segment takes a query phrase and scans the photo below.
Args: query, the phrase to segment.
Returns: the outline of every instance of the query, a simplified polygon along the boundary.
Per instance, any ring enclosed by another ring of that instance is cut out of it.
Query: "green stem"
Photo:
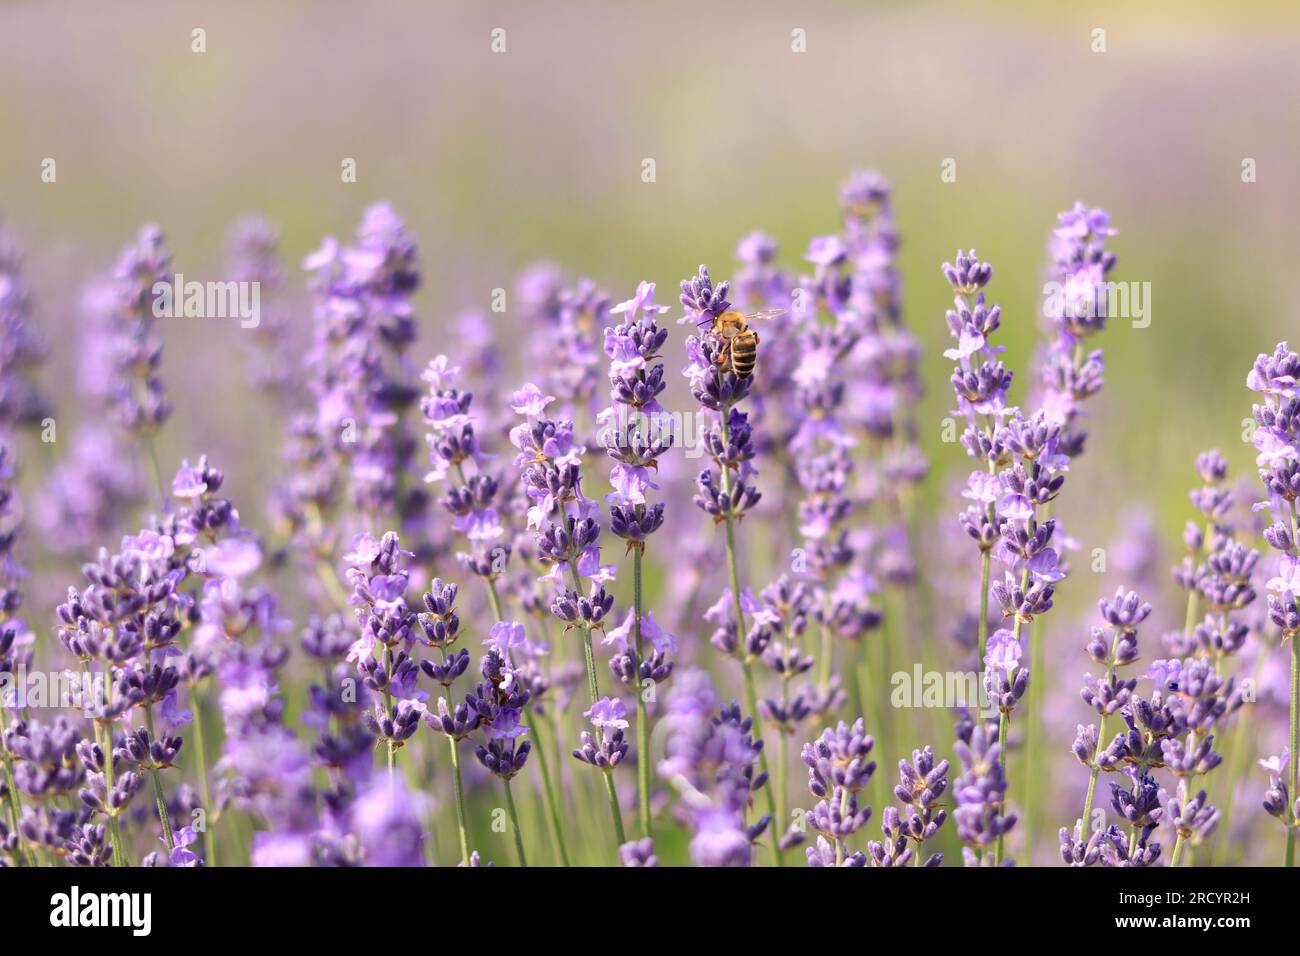
[[[820,643],[818,661],[818,688],[824,694],[829,688],[833,657],[831,637],[829,630],[824,623],[819,625],[819,635]]]
[[[205,813],[208,817],[204,822],[203,836],[205,852],[205,866],[218,866],[215,833],[215,817],[211,817],[213,805],[211,797],[207,765],[207,754],[204,735],[203,704],[198,685],[193,686],[194,711],[195,750],[197,755],[200,789]]]
[[[540,728],[546,721],[537,713],[535,723],[537,742],[535,749],[541,774],[545,801],[551,826],[551,834],[563,866],[567,867],[571,865],[563,833],[557,798],[554,794],[547,755],[547,746]]]
[[[1000,710],[999,715],[998,742],[999,744],[999,761],[1002,765],[1004,770],[1007,762],[1006,743],[1009,724],[1009,717],[1008,713]]]
[[[1096,786],[1100,772],[1097,759],[1100,752],[1107,744],[1105,732],[1108,715],[1102,714],[1099,721],[1097,740],[1092,757],[1090,777],[1080,829],[1080,837],[1090,832],[1090,821]],[[1110,684],[1114,684],[1117,666],[1116,661],[1119,638],[1117,631],[1112,640],[1108,660],[1108,677]]]
[[[1024,797],[1022,804],[1025,810],[1025,857],[1032,864],[1035,830],[1037,802],[1033,790],[1038,782],[1039,750],[1041,743],[1040,727],[1042,714],[1042,695],[1045,683],[1046,670],[1044,666],[1043,639],[1041,617],[1036,617],[1030,627],[1030,666],[1037,671],[1036,679],[1031,680],[1027,695],[1028,717],[1026,725],[1026,746],[1025,777],[1021,790]]]
[[[520,867],[528,867],[521,829],[519,825],[509,779],[503,779],[503,787],[515,845]]]
[[[1025,858],[1032,866],[1039,801],[1038,797],[1041,736],[1043,713],[1043,696],[1046,691],[1046,675],[1043,624],[1040,615],[1030,624],[1030,666],[1036,673],[1036,678],[1032,679],[1027,693],[1026,752],[1023,779],[1018,791],[1022,796],[1021,805],[1024,809],[1024,824]],[[1054,511],[1055,500],[1045,505],[1045,517],[1050,519]]]
[[[141,443],[150,462],[161,505],[166,510],[168,496],[155,446],[151,436],[143,433],[140,438]]]
[[[538,767],[542,777],[543,799],[546,805],[546,817],[550,826],[551,834],[564,865],[570,866],[564,841],[557,801],[551,787],[548,761],[544,744],[541,740],[539,727],[538,732],[538,744],[535,750],[538,756]],[[497,622],[505,621],[504,607],[494,577],[484,577],[491,607]],[[465,480],[462,468],[460,474],[462,484]],[[539,725],[541,716],[537,715]]]
[[[1222,779],[1226,786],[1226,790],[1222,804],[1222,821],[1220,825],[1221,832],[1232,832],[1233,811],[1237,787],[1234,783],[1241,779],[1244,769],[1243,763],[1251,757],[1251,749],[1243,739],[1249,728],[1249,723],[1243,719],[1239,719],[1233,728],[1229,743],[1226,773]],[[1227,840],[1220,840],[1211,844],[1209,865],[1214,866],[1220,863],[1218,857],[1220,850],[1228,850],[1232,842]],[[1262,653],[1257,655],[1252,672],[1252,680],[1257,686],[1260,674],[1268,656]]]
[[[583,641],[585,675],[591,703],[595,704],[599,698],[598,680],[596,675],[592,640],[590,628],[584,624],[580,624],[579,629],[582,635]],[[576,593],[580,595],[583,593],[582,583],[575,564],[570,563],[571,576]]]
[[[644,837],[652,838],[649,727],[648,710],[640,680],[640,668],[643,657],[643,642],[641,626],[641,617],[643,608],[642,551],[641,546],[633,546],[633,570],[634,612],[633,623],[637,672],[634,678],[633,685],[636,696],[638,801],[640,826]]]
[[[393,659],[391,647],[384,645],[383,660],[386,675],[385,688],[382,695],[386,714],[391,717],[393,713],[393,699],[390,688],[392,675]],[[390,789],[393,785],[395,776],[395,743],[390,737],[386,742],[387,769]]]
[[[748,659],[742,657],[742,668],[746,697],[746,705],[753,720],[753,732],[756,738],[760,733],[757,706],[757,698],[752,668]],[[779,825],[770,774],[769,781],[764,787],[769,813],[772,818],[773,833],[772,848],[773,858],[777,866],[783,865],[775,828]],[[763,773],[768,774],[767,762],[762,750],[760,752],[760,768]]]
[[[773,823],[773,840],[779,841],[782,833],[789,825],[790,817],[787,804],[788,796],[787,774],[788,770],[788,734],[784,726],[778,726],[778,761],[776,769],[776,791],[777,813]],[[783,680],[782,691],[784,710],[789,714],[789,678]]]
[[[1103,714],[1100,721],[1098,732],[1098,741],[1094,750],[1089,782],[1081,821],[1080,832],[1081,839],[1091,831],[1090,820],[1100,769],[1095,761],[1104,743],[1106,718]]]
[[[1289,728],[1289,742],[1290,750],[1288,799],[1293,804],[1286,809],[1290,817],[1285,856],[1285,867],[1294,867],[1296,834],[1300,821],[1294,812],[1295,802],[1300,796],[1297,791],[1300,780],[1300,634],[1292,634],[1290,638],[1291,644],[1291,666]],[[1300,548],[1296,500],[1290,502],[1291,520],[1291,535],[1294,548]],[[1300,611],[1300,599],[1296,600],[1296,607]]]
[[[317,577],[331,598],[340,610],[347,610],[349,606],[349,600],[332,566],[323,557],[317,560]]]
[[[169,852],[175,848],[174,839],[167,809],[165,795],[159,771],[156,767],[150,767],[149,771],[152,779],[160,822],[163,830],[165,841]],[[151,738],[155,738],[153,717],[151,707],[145,707],[146,727]],[[106,762],[111,764],[111,754],[107,754]]]
[[[1198,591],[1193,587],[1189,592],[1186,608],[1184,627],[1184,634],[1190,637],[1195,627],[1198,610]]]
[[[162,826],[166,845],[169,851],[175,850],[175,843],[169,819],[164,792],[159,771],[151,767],[149,772],[152,779],[159,818]]]
[[[599,689],[596,674],[591,629],[584,624],[580,624],[579,628],[583,641],[584,663],[590,699],[593,707],[599,698]],[[616,787],[612,773],[604,773],[606,789],[612,818],[619,845],[626,843],[625,832],[621,815],[621,810]],[[576,562],[570,562],[571,577],[576,593],[582,594],[581,579],[577,571]],[[600,738],[603,740],[603,729]]]
[[[607,771],[602,773],[605,783],[607,797],[618,843],[620,847],[627,842],[625,831],[622,819],[618,795],[612,771]]]
[[[976,670],[982,673],[988,634],[989,581],[990,575],[991,553],[985,549],[981,554],[980,608],[978,626],[978,644],[979,654]]]
[[[1176,840],[1169,866],[1173,868],[1178,866],[1184,841],[1183,833],[1179,830]]]
[[[892,766],[893,747],[896,742],[892,712],[888,702],[888,689],[890,685],[890,646],[894,638],[905,639],[905,635],[897,629],[902,624],[897,602],[891,599],[891,588],[886,588],[882,594],[882,601],[885,605],[882,626],[876,635],[868,634],[864,640],[864,658],[870,656],[870,665],[862,686],[864,698],[862,713],[864,719],[869,710],[875,725],[874,732],[877,755],[884,766]],[[891,790],[886,774],[873,774],[868,786],[877,806],[885,806]]]
[[[1293,804],[1288,810],[1292,816],[1288,829],[1285,857],[1285,867],[1293,867],[1295,863],[1296,834],[1300,824],[1294,814],[1294,802],[1298,798],[1297,789],[1297,782],[1300,777],[1300,709],[1300,635],[1292,635],[1290,639],[1291,643],[1291,685],[1289,723],[1290,761],[1289,765],[1290,781],[1288,796]]]
[[[95,726],[96,738],[105,756],[104,772],[107,795],[111,796],[114,790],[113,743],[112,723],[106,720],[102,726],[102,742],[101,738],[101,725],[97,720]],[[122,843],[118,818],[118,811],[109,806],[105,811],[108,815],[114,866],[123,867],[127,865]],[[111,674],[106,676],[106,693],[108,697],[107,703],[111,705]]]
[[[500,596],[493,579],[489,577],[484,579],[487,587],[490,602],[494,614],[497,621],[504,621],[504,615],[503,608]]]
[[[21,797],[15,783],[13,758],[9,752],[0,747],[0,754],[3,758],[3,764],[5,772],[5,780],[8,792],[8,806],[12,830],[16,836],[18,843],[17,854],[21,865],[29,865],[28,860],[24,847],[25,840],[19,828]],[[0,737],[7,730],[7,716],[4,709],[0,706]]]
[[[1005,774],[1008,761],[1008,746],[1009,714],[1000,711],[999,720],[999,761]],[[995,852],[995,864],[1000,865],[1004,858],[1005,833],[999,835]],[[1017,614],[1013,626],[1013,636],[1018,643],[1023,625],[1023,619]],[[1029,571],[1027,567],[1021,574],[1020,588],[1022,592],[1027,590],[1029,583]],[[1041,673],[1038,679],[1042,680]]]
[[[757,697],[751,662],[744,648],[747,630],[742,606],[733,516],[728,508],[724,516],[727,562],[738,641],[741,647],[741,662],[745,685],[747,705],[755,738],[762,739],[762,731],[760,717],[757,707]],[[759,755],[760,771],[769,778],[764,788],[768,808],[774,830],[772,842],[772,853],[776,866],[782,866],[782,859],[774,829],[781,825],[777,818],[777,809],[765,750],[760,750]],[[731,467],[726,463],[720,462],[721,488],[724,499],[730,500],[731,486]],[[723,405],[720,414],[724,445],[730,445],[729,415],[732,406]]]
[[[470,854],[469,849],[464,798],[459,756],[459,742],[456,738],[448,736],[454,784],[455,808],[462,865],[468,865]]]

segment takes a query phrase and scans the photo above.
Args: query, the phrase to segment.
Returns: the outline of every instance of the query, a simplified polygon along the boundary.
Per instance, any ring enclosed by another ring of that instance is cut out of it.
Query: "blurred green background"
[[[427,281],[419,299],[428,342],[462,309],[483,306],[521,264],[544,255],[621,293],[643,276],[670,286],[704,260],[722,274],[740,234],[760,226],[781,240],[783,260],[797,266],[809,237],[836,228],[836,186],[852,168],[877,167],[895,184],[908,322],[927,345],[929,442],[935,443],[946,404],[945,289],[936,267],[959,246],[975,245],[995,266],[1012,366],[1022,368],[1035,334],[1044,240],[1057,212],[1078,199],[1109,208],[1118,229],[1119,279],[1152,283],[1153,323],[1141,331],[1116,322],[1106,336],[1107,389],[1094,408],[1093,450],[1078,468],[1093,489],[1160,502],[1170,530],[1181,522],[1192,454],[1215,442],[1241,467],[1240,424],[1250,404],[1242,383],[1249,361],[1292,327],[1300,142],[1300,13],[1291,5],[1093,3],[1085,12],[1057,4],[804,4],[394,3],[71,3],[7,3],[0,15],[0,209],[27,244],[40,324],[62,340],[74,325],[79,289],[146,220],[160,222],[174,247],[177,268],[197,278],[216,274],[225,233],[237,213],[260,210],[280,226],[291,265],[329,233],[349,234],[366,203],[390,199],[420,239]],[[184,376],[176,356],[202,349],[208,392],[175,390],[186,429],[168,430],[167,456],[277,439],[247,395],[236,327],[169,326],[166,379]],[[357,159],[358,183],[340,182],[342,158]],[[40,182],[43,158],[57,160],[57,183]],[[490,52],[490,31],[506,29],[506,53]],[[191,53],[192,29],[206,30],[207,53]],[[1257,161],[1258,182],[1241,182],[1244,157]],[[957,182],[941,182],[940,162],[956,159]],[[656,160],[657,182],[641,183],[641,161]],[[74,367],[65,348],[54,366],[64,381]],[[806,30],[806,53],[791,52],[793,29]],[[1106,53],[1092,52],[1096,28],[1105,29]]]

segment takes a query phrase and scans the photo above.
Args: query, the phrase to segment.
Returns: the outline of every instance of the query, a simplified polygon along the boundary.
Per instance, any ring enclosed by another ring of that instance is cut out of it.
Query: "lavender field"
[[[1175,32],[1118,4],[1047,21],[1002,4],[929,11],[824,3],[784,13],[724,3],[708,10],[391,4],[367,18],[343,4],[287,3],[265,10],[140,2],[80,11],[18,3],[0,18],[0,433],[0,867],[721,867],[1293,867],[1300,819],[1300,366],[1290,279],[1300,182],[1294,164],[1296,12],[1274,10],[1286,29],[1194,4]],[[989,39],[979,67],[958,62],[974,30]],[[700,54],[725,34],[735,59]]]

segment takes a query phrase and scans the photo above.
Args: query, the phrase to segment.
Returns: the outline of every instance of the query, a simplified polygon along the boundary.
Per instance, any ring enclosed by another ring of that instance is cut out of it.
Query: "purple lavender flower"
[[[37,425],[50,415],[51,409],[49,401],[33,380],[33,373],[47,358],[49,351],[48,345],[32,325],[30,291],[23,274],[21,253],[16,237],[0,227],[0,433],[7,434],[16,428]]]
[[[1189,841],[1194,845],[1200,845],[1213,833],[1221,817],[1220,812],[1207,802],[1206,790],[1201,790],[1189,797],[1189,788],[1186,780],[1181,780],[1175,797],[1167,802],[1167,816],[1174,828],[1180,841]],[[1171,861],[1171,866],[1177,865],[1176,855]]]
[[[858,794],[865,788],[876,768],[876,763],[869,758],[875,740],[866,734],[863,720],[859,718],[851,727],[841,722],[833,729],[826,729],[818,739],[804,745],[801,756],[808,769],[808,790],[821,799],[806,816],[807,824],[819,834],[817,844],[806,851],[808,861],[811,866],[827,865],[826,846],[834,848],[829,865],[864,866],[865,858],[860,852],[847,854],[847,840],[870,820],[871,808],[858,806]]]
[[[601,337],[609,319],[612,298],[587,278],[567,286],[557,269],[543,262],[525,270],[516,283],[516,296],[524,305],[526,326],[540,330],[533,340],[529,366],[546,369],[544,383],[563,417],[576,420],[592,411],[598,387]]]
[[[658,860],[654,853],[653,841],[648,837],[640,840],[628,842],[619,848],[620,859],[625,867],[658,867]]]
[[[522,483],[528,502],[528,527],[533,530],[537,561],[553,569],[538,581],[553,594],[549,607],[553,616],[581,633],[588,697],[593,706],[600,698],[592,635],[593,629],[600,629],[613,603],[604,586],[615,578],[616,568],[601,563],[601,527],[596,519],[597,505],[583,493],[582,459],[585,449],[577,443],[572,420],[555,421],[543,416],[552,399],[531,384],[515,393],[514,409],[526,419],[510,431],[511,443],[520,451],[514,462],[522,471]],[[604,773],[604,783],[619,844],[626,842],[613,773]],[[607,736],[600,727],[591,740],[604,746]],[[605,753],[606,760],[618,747]]]
[[[955,748],[964,772],[954,783],[955,808],[952,815],[959,837],[968,845],[963,847],[963,857],[967,866],[997,865],[1007,863],[992,851],[1000,838],[1014,827],[1017,819],[1015,813],[1007,813],[1005,807],[1007,784],[1002,765],[1000,743],[987,725],[981,721],[959,726]]]
[[[1297,533],[1297,498],[1300,488],[1300,355],[1290,351],[1286,342],[1280,342],[1271,355],[1259,354],[1247,378],[1247,387],[1263,395],[1263,402],[1252,406],[1256,427],[1253,438],[1257,453],[1256,464],[1269,498],[1255,507],[1268,510],[1273,522],[1265,536],[1272,548],[1281,553],[1277,574],[1267,582],[1269,618],[1281,629],[1283,642],[1290,640],[1291,678],[1289,729],[1289,772],[1285,780],[1276,781],[1265,800],[1265,809],[1288,825],[1284,863],[1289,867],[1294,865],[1296,832],[1300,827],[1300,806],[1288,806],[1288,795],[1300,791],[1296,754],[1300,751],[1300,620],[1300,544]],[[1219,572],[1238,573],[1236,560],[1219,561]]]
[[[490,457],[480,447],[471,413],[472,395],[455,387],[455,381],[460,369],[452,366],[446,356],[439,355],[429,364],[422,377],[429,385],[429,393],[422,401],[421,406],[429,432],[431,470],[425,476],[426,482],[442,481],[447,485],[448,494],[438,502],[452,517],[452,527],[467,538],[472,550],[456,555],[463,566],[495,587],[493,582],[506,573],[511,552],[497,503],[499,481],[485,469]],[[471,470],[467,478],[466,465]]]
[[[911,760],[899,761],[900,784],[894,788],[894,795],[904,805],[901,812],[893,806],[885,808],[882,823],[883,842],[869,844],[869,852],[875,865],[904,866],[911,861],[926,868],[942,865],[943,853],[934,853],[922,860],[920,856],[922,845],[936,836],[949,814],[940,802],[947,790],[949,762],[945,760],[935,761],[933,750],[928,746],[920,750],[913,750]]]
[[[417,246],[391,207],[380,203],[366,210],[353,246],[342,246],[331,236],[303,265],[313,276],[315,340],[308,357],[308,379],[315,393],[315,419],[294,425],[305,444],[296,454],[303,466],[311,465],[321,472],[304,484],[290,490],[289,512],[297,522],[310,525],[311,511],[299,513],[311,501],[318,507],[334,495],[336,482],[346,475],[354,506],[372,523],[385,516],[398,521],[402,530],[414,538],[421,526],[426,499],[422,488],[404,486],[401,476],[413,473],[417,443],[409,433],[406,414],[420,396],[406,354],[417,334],[411,298],[420,281]]]
[[[1077,427],[1080,402],[1100,391],[1104,364],[1101,350],[1086,351],[1086,340],[1103,329],[1107,318],[1107,277],[1118,260],[1106,247],[1107,240],[1116,234],[1105,211],[1076,202],[1074,208],[1060,214],[1049,244],[1050,261],[1043,312],[1055,336],[1039,362],[1039,384],[1042,391],[1041,404],[1048,421],[1061,426],[1061,452],[1073,458],[1082,452],[1086,433]]]
[[[352,804],[349,817],[350,829],[357,837],[364,850],[365,865],[383,867],[417,867],[423,865],[422,844],[425,836],[417,810],[418,802],[415,795],[408,793],[400,781],[374,781]]]
[[[752,846],[771,823],[771,817],[766,815],[749,825],[746,814],[752,803],[752,792],[766,784],[766,774],[757,768],[763,744],[752,736],[752,720],[742,719],[735,703],[718,709],[716,694],[706,674],[692,669],[680,675],[669,697],[663,721],[665,732],[665,757],[657,770],[684,798],[682,809],[692,833],[690,851],[693,862],[700,866],[749,866],[752,861]]]
[[[288,312],[276,300],[286,280],[279,252],[279,236],[268,221],[258,216],[246,216],[236,222],[226,241],[227,273],[233,281],[256,284],[258,291],[259,315],[253,331],[249,353],[249,374],[254,385],[284,409],[295,407],[299,384],[293,371],[297,363],[290,334],[291,325]]]
[[[751,720],[758,721],[757,698],[752,666],[770,638],[763,622],[756,620],[752,632],[747,624],[738,567],[735,527],[762,497],[755,484],[757,470],[754,462],[757,448],[747,414],[735,407],[747,397],[756,375],[739,375],[725,359],[726,342],[711,331],[691,336],[686,341],[688,364],[682,371],[697,402],[713,420],[703,440],[713,465],[698,475],[695,504],[718,524],[725,526],[730,584],[731,620],[721,626],[733,636],[713,643],[729,648],[739,658],[746,685],[746,700]],[[726,281],[715,286],[706,266],[700,265],[697,275],[681,282],[681,302],[687,313],[680,321],[692,321],[702,329],[731,308]],[[769,816],[775,816],[778,809],[773,787],[769,787],[766,794]],[[768,760],[760,750],[759,763],[766,777]],[[780,862],[779,847],[773,846],[776,862]]]
[[[665,656],[675,642],[654,624],[653,617],[643,608],[642,563],[648,539],[664,525],[664,504],[648,500],[646,493],[660,488],[649,475],[658,471],[659,459],[677,440],[659,399],[666,386],[663,363],[658,361],[669,332],[658,325],[657,317],[669,309],[654,302],[655,283],[640,282],[634,297],[610,308],[611,314],[623,316],[618,325],[605,330],[604,350],[609,359],[610,407],[597,418],[603,426],[601,440],[614,464],[609,475],[613,490],[608,497],[612,533],[625,540],[633,558],[633,604],[629,619],[631,635],[623,638],[621,653],[611,664],[617,677],[636,688],[638,807],[642,830],[648,838],[652,832],[649,751],[650,732],[649,715],[641,680],[664,681],[671,675],[672,667]],[[653,658],[646,659],[645,640],[649,639],[654,649]]]
[[[1083,812],[1072,831],[1061,829],[1062,856],[1070,865],[1144,865],[1160,856],[1160,844],[1149,841],[1160,813],[1151,818],[1149,802],[1157,796],[1154,782],[1147,774],[1163,753],[1162,740],[1173,731],[1173,717],[1161,688],[1147,701],[1136,696],[1137,680],[1120,678],[1118,669],[1138,661],[1137,629],[1153,610],[1136,593],[1119,588],[1112,600],[1098,602],[1103,625],[1093,628],[1087,651],[1091,659],[1107,669],[1103,680],[1085,674],[1082,699],[1100,715],[1100,725],[1080,725],[1072,749],[1076,758],[1091,771]],[[1123,853],[1117,857],[1110,846],[1108,832],[1094,825],[1093,810],[1097,781],[1102,772],[1116,773],[1132,787],[1111,782],[1112,804],[1122,816],[1132,810],[1133,840],[1124,841]],[[1107,720],[1118,713],[1128,729],[1110,739],[1106,735]]]
[[[163,346],[155,330],[160,291],[170,300],[172,282],[171,257],[159,228],[150,224],[141,230],[136,241],[124,249],[113,272],[113,300],[111,313],[113,370],[110,393],[119,420],[130,432],[148,438],[170,417],[172,409],[158,374]]]
[[[623,731],[629,727],[626,708],[623,702],[606,697],[599,700],[584,714],[598,731],[598,735],[583,731],[581,738],[581,746],[573,751],[573,757],[604,771],[611,771],[619,765],[628,753],[629,746],[624,740]]]
[[[1259,764],[1269,775],[1269,783],[1262,806],[1268,814],[1284,822],[1288,819],[1288,814],[1295,816],[1300,814],[1300,809],[1291,805],[1289,797],[1290,790],[1287,779],[1289,766],[1291,761],[1291,753],[1289,749],[1284,749],[1281,755],[1259,760]],[[1297,797],[1297,804],[1300,804],[1300,797]]]

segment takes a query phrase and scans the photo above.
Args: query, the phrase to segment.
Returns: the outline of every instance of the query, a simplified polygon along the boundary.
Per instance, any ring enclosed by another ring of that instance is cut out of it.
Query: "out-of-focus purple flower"
[[[16,237],[0,226],[0,432],[6,435],[16,428],[37,425],[51,414],[50,402],[33,380],[35,369],[45,361],[50,349],[31,323],[31,303],[29,289],[23,274],[21,252]]]
[[[172,302],[173,290],[171,257],[158,226],[150,225],[143,228],[135,241],[123,250],[113,271],[113,298],[109,314],[113,368],[109,391],[114,410],[123,426],[133,433],[148,436],[158,430],[172,412],[159,374],[163,344],[156,330],[158,316],[180,308],[180,303]]]
[[[287,410],[298,404],[300,394],[296,371],[298,364],[291,335],[290,313],[277,300],[286,279],[279,251],[279,237],[273,226],[263,217],[245,216],[238,220],[229,233],[226,244],[227,274],[233,281],[257,285],[258,314],[250,336],[249,371],[252,384]]]
[[[418,867],[423,865],[422,846],[425,838],[418,813],[418,795],[408,792],[398,777],[394,780],[377,779],[357,797],[351,808],[349,819],[351,829],[357,836],[364,850],[365,865],[380,867]]]
[[[752,861],[752,844],[769,826],[771,817],[764,816],[747,826],[745,813],[752,802],[752,792],[766,784],[766,776],[756,768],[763,743],[751,737],[752,720],[741,718],[736,704],[718,710],[717,697],[706,674],[691,669],[676,680],[662,720],[665,736],[665,756],[657,770],[683,797],[682,810],[693,833],[689,850],[694,864],[704,866],[748,866]]]
[[[654,852],[653,840],[647,837],[623,844],[619,849],[620,860],[625,867],[658,867],[658,860]]]

